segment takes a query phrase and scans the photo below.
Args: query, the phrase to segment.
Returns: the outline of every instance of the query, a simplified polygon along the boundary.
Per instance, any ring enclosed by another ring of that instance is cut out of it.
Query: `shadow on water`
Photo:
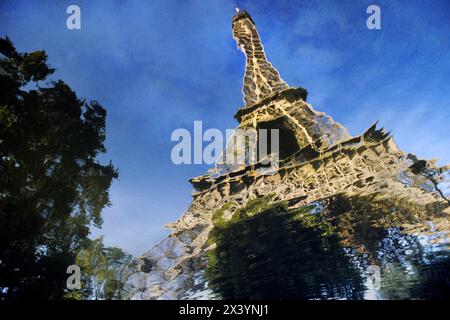
[[[208,252],[208,266],[206,273],[210,288],[218,298],[230,299],[430,299],[448,298],[450,294],[450,261],[448,251],[448,242],[442,241],[442,234],[433,229],[430,217],[439,218],[440,208],[410,208],[406,202],[390,200],[377,200],[373,197],[352,197],[336,196],[300,208],[290,209],[283,203],[271,203],[270,196],[250,201],[245,208],[235,209],[231,202],[216,212],[213,217],[214,227],[210,235],[209,243],[216,243],[216,248]],[[426,219],[420,219],[423,210],[428,210]],[[431,226],[432,233],[426,226]]]

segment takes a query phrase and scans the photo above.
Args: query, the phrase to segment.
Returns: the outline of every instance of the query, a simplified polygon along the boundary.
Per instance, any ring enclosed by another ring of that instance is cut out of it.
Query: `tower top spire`
[[[244,101],[247,106],[254,104],[276,93],[290,88],[281,78],[278,72],[267,59],[258,33],[253,20],[247,11],[237,9],[237,14],[233,17],[232,26],[233,36],[236,41],[238,46],[246,56],[246,68],[243,83],[243,87]]]

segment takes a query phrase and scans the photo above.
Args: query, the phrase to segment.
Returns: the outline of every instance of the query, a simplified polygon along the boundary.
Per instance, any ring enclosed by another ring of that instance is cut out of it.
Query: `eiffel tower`
[[[303,230],[321,230],[322,234],[329,232],[333,237],[337,237],[339,245],[356,255],[363,254],[368,264],[383,265],[372,244],[386,236],[385,230],[401,230],[401,234],[417,234],[429,232],[429,220],[433,221],[433,228],[448,237],[449,227],[449,201],[441,187],[442,182],[449,177],[450,166],[438,167],[434,161],[422,160],[399,149],[390,134],[374,124],[359,136],[350,136],[345,127],[335,121],[327,114],[317,111],[307,101],[307,89],[288,85],[266,57],[255,23],[247,11],[239,11],[232,19],[232,35],[245,56],[246,64],[243,86],[244,104],[235,114],[239,129],[277,129],[279,133],[279,163],[274,173],[267,175],[258,170],[262,165],[259,161],[238,166],[217,166],[210,172],[190,180],[194,189],[192,203],[180,219],[168,225],[173,231],[169,237],[134,261],[124,288],[131,299],[183,299],[209,298],[214,296],[213,288],[219,288],[218,298],[268,298],[235,288],[240,285],[219,274],[221,259],[218,250],[226,245],[217,241],[228,238],[222,232],[231,228],[242,220],[249,221],[263,212],[269,216],[282,213],[300,218]],[[239,281],[246,282],[251,274],[241,277]],[[221,290],[221,281],[228,289]],[[265,237],[259,244],[264,246]]]

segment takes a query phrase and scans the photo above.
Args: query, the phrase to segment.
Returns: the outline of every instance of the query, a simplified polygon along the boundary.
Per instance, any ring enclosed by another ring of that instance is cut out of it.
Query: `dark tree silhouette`
[[[109,202],[108,191],[113,179],[119,176],[112,164],[102,165],[97,159],[97,154],[106,152],[104,145],[106,110],[96,101],[88,103],[80,98],[63,81],[41,82],[55,71],[47,65],[46,52],[18,53],[9,39],[0,39],[0,273],[0,299],[58,299],[64,297],[68,265],[75,264],[77,252],[88,245],[89,225],[101,226],[101,211]]]

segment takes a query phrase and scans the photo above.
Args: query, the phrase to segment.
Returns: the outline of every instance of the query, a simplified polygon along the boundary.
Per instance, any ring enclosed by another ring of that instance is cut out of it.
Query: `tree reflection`
[[[214,226],[210,236],[210,243],[216,243],[216,248],[208,253],[208,266],[206,274],[210,287],[219,298],[230,299],[361,299],[366,297],[366,271],[369,266],[378,266],[381,271],[380,287],[376,291],[376,297],[384,299],[419,299],[442,298],[450,296],[450,262],[447,245],[437,240],[447,236],[435,228],[433,232],[426,232],[431,222],[442,226],[447,218],[442,203],[424,206],[413,205],[404,199],[383,196],[376,194],[350,197],[341,194],[297,209],[288,208],[284,203],[271,203],[270,197],[260,198],[249,202],[246,207],[237,210],[225,221],[223,213],[234,206],[230,202],[213,216]]]
[[[338,238],[330,232],[328,224],[309,214],[306,209],[291,212],[279,204],[251,217],[245,217],[236,222],[216,227],[212,233],[218,248],[209,253],[210,263],[207,272],[210,288],[223,299],[310,299],[339,297],[353,299],[362,299],[363,285],[358,270],[352,265],[339,242]],[[245,215],[245,209],[237,214]]]

